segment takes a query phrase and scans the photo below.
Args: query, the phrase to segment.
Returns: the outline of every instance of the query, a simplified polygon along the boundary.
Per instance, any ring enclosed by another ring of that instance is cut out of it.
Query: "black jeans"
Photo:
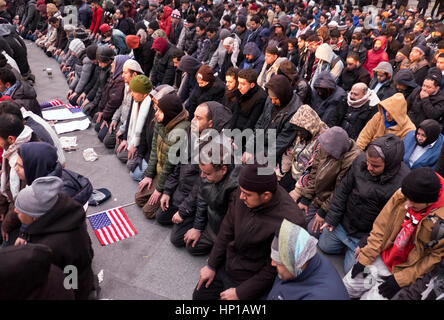
[[[224,265],[217,269],[215,277],[213,281],[208,288],[205,287],[206,283],[202,284],[199,290],[197,290],[197,285],[194,290],[193,295],[193,300],[220,300],[220,293],[230,288],[237,287],[239,284],[231,280],[226,273]]]

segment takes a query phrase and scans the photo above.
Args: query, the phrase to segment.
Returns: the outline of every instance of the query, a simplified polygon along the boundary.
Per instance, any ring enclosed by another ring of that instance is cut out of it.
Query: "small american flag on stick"
[[[88,216],[91,226],[93,230],[100,242],[103,247],[111,243],[117,242],[124,239],[128,238],[137,234],[137,232],[130,222],[126,215],[122,209],[122,207],[117,207],[109,210]]]

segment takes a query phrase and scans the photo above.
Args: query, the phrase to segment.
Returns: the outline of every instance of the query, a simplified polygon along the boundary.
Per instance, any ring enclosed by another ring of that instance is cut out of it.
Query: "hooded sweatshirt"
[[[256,43],[252,42],[248,42],[245,46],[243,52],[244,55],[248,54],[253,56],[252,60],[245,59],[242,63],[240,67],[240,69],[244,69],[249,68],[256,70],[258,74],[261,72],[263,65],[265,62],[265,58],[263,53],[261,52]]]
[[[161,17],[159,25],[160,29],[164,31],[167,37],[168,38],[169,38],[171,27],[172,22],[171,21],[171,16],[173,9],[167,6],[164,6],[163,10],[165,11]]]
[[[407,103],[404,97],[401,93],[397,93],[389,98],[380,102],[378,106],[379,112],[375,114],[372,118],[362,130],[358,137],[357,142],[358,146],[363,150],[365,150],[370,142],[388,133],[392,133],[402,139],[403,139],[408,132],[417,128],[415,126],[407,115]],[[383,110],[384,109],[389,112],[396,124],[386,128],[385,118]]]
[[[388,55],[385,51],[386,43],[387,41],[385,36],[381,36],[374,39],[373,45],[377,40],[381,40],[381,46],[376,52],[373,48],[369,50],[368,49],[366,61],[363,66],[369,73],[373,78],[373,70],[380,62],[384,61],[388,61]]]
[[[57,161],[57,149],[45,142],[29,142],[20,146],[18,153],[22,159],[26,182],[29,187],[35,179],[48,176],[56,176],[62,179],[64,184],[61,191],[83,205],[89,200],[93,190],[91,183],[88,179],[81,175],[66,169],[62,168],[61,164]]]

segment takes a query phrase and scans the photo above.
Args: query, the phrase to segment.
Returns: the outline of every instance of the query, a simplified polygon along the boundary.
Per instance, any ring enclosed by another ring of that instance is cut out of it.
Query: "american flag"
[[[60,100],[58,99],[54,99],[47,102],[43,103],[40,105],[42,109],[53,107],[60,106],[64,105],[62,104],[64,103]]]
[[[70,111],[73,113],[76,113],[81,111],[81,107],[79,106],[74,106],[70,104],[65,104],[64,106]]]
[[[121,207],[117,207],[97,214],[92,215],[88,217],[90,223],[93,230],[100,242],[103,246],[128,238],[137,234],[137,232],[132,225],[124,212]]]

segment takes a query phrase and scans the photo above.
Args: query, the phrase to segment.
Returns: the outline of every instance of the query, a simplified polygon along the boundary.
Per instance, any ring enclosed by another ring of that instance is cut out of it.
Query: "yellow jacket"
[[[362,130],[357,139],[357,145],[363,150],[365,150],[369,143],[378,138],[387,134],[391,133],[397,136],[402,140],[408,132],[412,130],[416,130],[416,127],[407,115],[407,103],[404,97],[401,93],[396,93],[396,94],[380,102],[378,106],[379,112],[374,115]],[[385,126],[384,115],[382,110],[382,106],[393,117],[397,124],[394,126],[387,128]]]
[[[402,287],[408,286],[432,270],[435,264],[439,263],[444,255],[444,238],[440,240],[437,244],[429,248],[427,246],[431,239],[431,234],[434,224],[438,222],[437,216],[444,220],[444,207],[439,208],[431,211],[428,216],[421,220],[416,231],[415,238],[415,246],[409,254],[406,262],[393,267],[392,272],[399,286]],[[381,253],[392,245],[401,228],[403,222],[407,211],[405,204],[407,200],[399,188],[389,200],[377,217],[375,221],[366,246],[361,249],[358,260],[362,265],[367,266],[374,262]]]

